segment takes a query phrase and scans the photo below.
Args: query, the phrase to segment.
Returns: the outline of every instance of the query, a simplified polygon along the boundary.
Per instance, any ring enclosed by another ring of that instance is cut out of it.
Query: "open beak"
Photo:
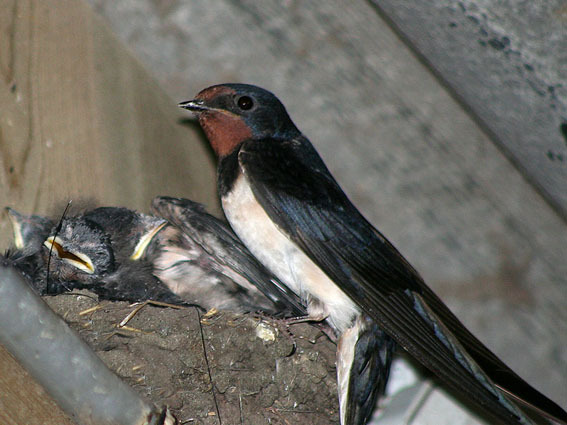
[[[182,102],[178,104],[179,107],[185,109],[195,112],[201,112],[206,111],[212,109],[205,105],[203,100],[198,99],[194,99],[188,101]]]
[[[49,236],[44,242],[44,246],[57,255],[61,260],[70,264],[88,274],[93,274],[95,270],[92,260],[86,255],[82,253],[68,251],[64,249],[62,240],[58,237]]]

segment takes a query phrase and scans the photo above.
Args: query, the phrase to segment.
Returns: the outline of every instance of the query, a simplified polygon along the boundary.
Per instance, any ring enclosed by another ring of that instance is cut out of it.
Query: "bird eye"
[[[249,110],[254,106],[254,102],[252,98],[248,96],[242,96],[237,99],[237,104],[240,109],[245,110]]]

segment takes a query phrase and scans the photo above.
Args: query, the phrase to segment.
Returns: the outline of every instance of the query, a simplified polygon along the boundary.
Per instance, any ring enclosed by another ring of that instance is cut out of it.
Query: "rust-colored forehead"
[[[233,89],[225,86],[213,86],[203,90],[197,94],[196,99],[205,101],[209,101],[221,95],[226,95],[230,94],[233,95],[237,93]]]

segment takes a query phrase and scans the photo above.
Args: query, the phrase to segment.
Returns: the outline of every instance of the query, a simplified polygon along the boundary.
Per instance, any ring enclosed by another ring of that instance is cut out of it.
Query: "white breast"
[[[336,330],[341,333],[352,324],[352,320],[359,314],[359,310],[355,303],[314,263],[283,233],[275,226],[254,196],[244,174],[240,174],[232,189],[222,200],[223,209],[227,218],[233,229],[247,247],[257,258],[292,290],[308,303],[308,311],[311,316],[326,316],[329,323]]]

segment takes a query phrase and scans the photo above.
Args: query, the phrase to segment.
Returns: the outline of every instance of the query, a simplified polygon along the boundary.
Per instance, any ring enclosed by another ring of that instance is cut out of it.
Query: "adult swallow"
[[[282,104],[272,93],[254,86],[239,84],[225,84],[210,87],[200,92],[195,99],[178,105],[195,113],[213,149],[218,156],[218,186],[225,215],[236,233],[253,254],[307,303],[309,315],[316,319],[325,319],[338,335],[337,367],[341,424],[366,424],[371,412],[370,399],[379,395],[388,375],[372,371],[388,366],[394,341],[448,386],[476,404],[495,420],[509,424],[529,424],[534,423],[516,404],[529,406],[541,414],[565,424],[567,420],[566,412],[519,377],[466,329],[390,242],[364,218],[343,192],[308,139],[297,129]]]

